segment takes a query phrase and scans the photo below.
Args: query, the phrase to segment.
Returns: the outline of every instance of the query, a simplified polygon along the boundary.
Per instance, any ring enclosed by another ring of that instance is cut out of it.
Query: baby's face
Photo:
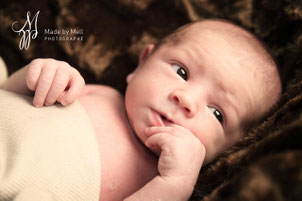
[[[139,65],[135,72],[128,77],[128,87],[126,93],[126,107],[130,123],[138,136],[143,142],[146,140],[144,133],[145,128],[153,126],[167,126],[173,124],[179,125],[188,129],[199,139],[206,149],[206,156],[205,161],[208,162],[213,159],[216,155],[235,143],[242,135],[246,122],[251,121],[253,117],[258,116],[256,108],[259,94],[257,91],[259,85],[257,80],[250,72],[246,66],[242,66],[248,57],[239,50],[217,36],[209,34],[202,37],[198,37],[183,41],[176,45],[170,45],[166,44],[162,46],[152,54],[149,54],[153,46],[148,46],[142,54]]]

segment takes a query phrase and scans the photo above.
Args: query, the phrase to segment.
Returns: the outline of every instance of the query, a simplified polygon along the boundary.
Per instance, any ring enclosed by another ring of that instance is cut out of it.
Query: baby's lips
[[[161,116],[158,112],[154,111],[153,110],[152,115],[155,126],[159,126],[160,128],[160,126],[164,127],[165,126],[162,118],[161,117]]]
[[[168,127],[174,127],[178,125],[170,121],[164,121],[165,126]]]

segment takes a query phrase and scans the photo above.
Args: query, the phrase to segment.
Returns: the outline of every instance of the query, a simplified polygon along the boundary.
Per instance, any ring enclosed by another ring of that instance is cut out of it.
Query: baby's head
[[[238,141],[244,134],[247,128],[261,117],[279,99],[281,92],[281,85],[277,67],[273,59],[264,46],[255,36],[243,29],[231,23],[220,20],[203,20],[186,25],[167,37],[156,47],[149,44],[140,55],[138,68],[127,77],[128,86],[126,93],[126,107],[130,123],[138,136],[143,142],[147,139],[144,134],[145,128],[152,126],[164,126],[176,124],[189,129],[202,143],[206,149],[206,155],[205,162],[209,162],[218,154]]]

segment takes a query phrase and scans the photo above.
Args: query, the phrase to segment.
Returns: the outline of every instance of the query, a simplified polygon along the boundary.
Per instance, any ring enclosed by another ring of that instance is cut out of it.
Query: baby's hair
[[[193,21],[182,26],[177,29],[170,34],[165,37],[162,39],[157,43],[155,45],[153,52],[154,52],[163,45],[165,44],[172,45],[177,45],[181,40],[187,32],[185,30],[189,27],[194,24],[203,21],[201,20],[196,20],[198,21]]]

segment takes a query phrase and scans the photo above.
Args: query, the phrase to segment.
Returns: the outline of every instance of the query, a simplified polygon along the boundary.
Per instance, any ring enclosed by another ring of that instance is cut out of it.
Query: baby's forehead
[[[250,36],[243,33],[234,33],[229,27],[227,31],[221,28],[218,29],[215,27],[200,25],[195,26],[193,25],[184,30],[183,37],[175,45],[176,49],[177,47],[185,49],[186,47],[189,52],[193,48],[197,49],[195,50],[203,56],[196,59],[199,60],[205,59],[209,54],[205,53],[212,53],[217,59],[217,61],[223,59],[231,61],[233,65],[236,63],[234,67],[239,65],[243,67],[253,65],[252,63],[260,61],[259,57],[259,51],[260,47],[257,47],[251,39],[250,41]],[[252,69],[246,69],[250,71]],[[215,62],[215,60],[212,61]]]
[[[206,52],[208,48],[217,50],[215,54],[217,57],[222,56],[229,56],[229,58],[232,58],[237,61],[241,67],[251,66],[246,70],[251,71],[257,66],[265,66],[269,63],[270,66],[274,62],[272,57],[263,43],[255,36],[251,33],[236,25],[221,21],[209,20],[204,22],[195,23],[182,30],[182,40],[179,40],[179,44],[183,42],[193,45],[198,45],[204,47]]]

